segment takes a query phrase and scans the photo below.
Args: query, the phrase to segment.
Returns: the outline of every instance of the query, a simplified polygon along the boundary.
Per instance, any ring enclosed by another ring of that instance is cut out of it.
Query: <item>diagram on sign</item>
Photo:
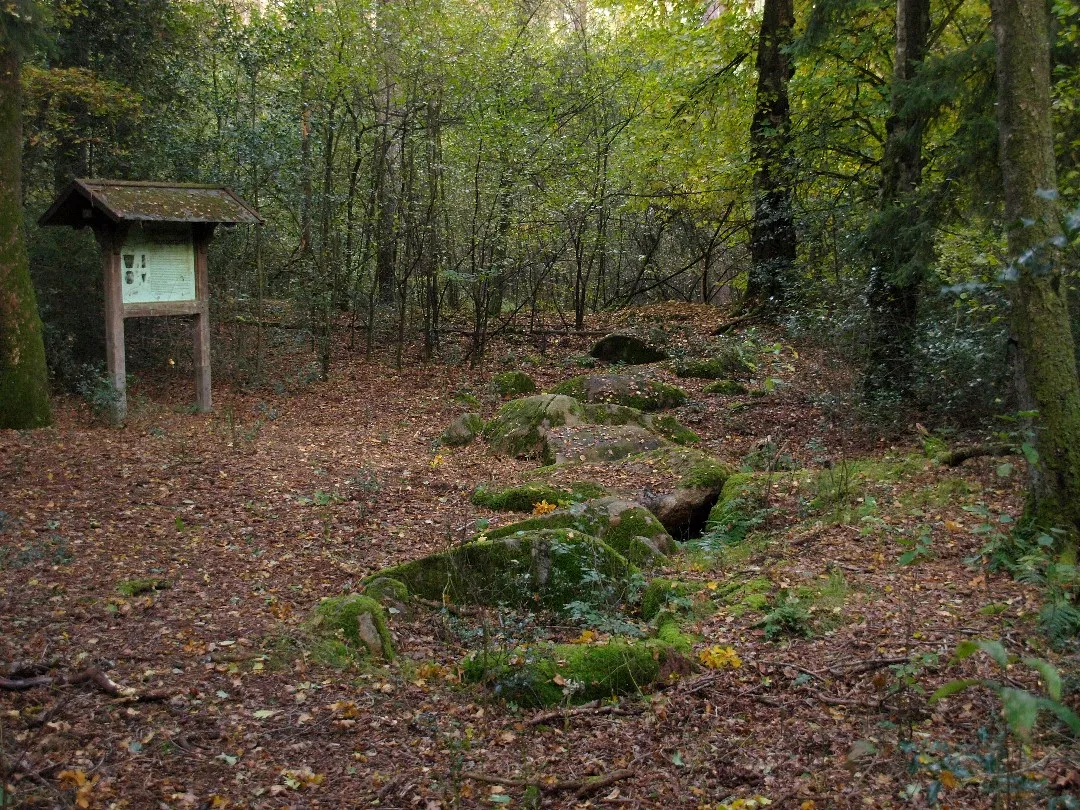
[[[196,295],[194,252],[190,235],[173,233],[164,234],[139,231],[128,236],[121,253],[121,268],[123,299],[124,303],[151,303],[195,300]]]

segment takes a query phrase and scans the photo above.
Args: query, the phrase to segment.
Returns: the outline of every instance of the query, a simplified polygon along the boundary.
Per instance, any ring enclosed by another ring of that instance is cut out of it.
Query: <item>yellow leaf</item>
[[[533,506],[533,515],[544,515],[554,511],[557,509],[557,505],[549,503],[545,500],[542,500]]]
[[[941,772],[939,779],[942,785],[948,789],[953,790],[959,786],[959,783],[954,774],[950,770],[945,770]]]
[[[718,583],[714,581],[711,581],[706,584],[706,588],[711,591],[715,591],[718,587]]]

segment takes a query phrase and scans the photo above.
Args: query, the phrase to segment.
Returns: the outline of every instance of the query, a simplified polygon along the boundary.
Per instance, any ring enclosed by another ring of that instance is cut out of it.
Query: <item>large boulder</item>
[[[582,426],[554,428],[548,431],[545,458],[546,463],[563,463],[569,460],[608,461],[619,460],[636,453],[659,448],[668,444],[666,440],[644,428],[633,425],[582,425]]]
[[[501,539],[481,539],[379,572],[370,578],[389,577],[405,584],[411,594],[430,600],[530,608],[541,607],[561,612],[573,601],[602,607],[622,601],[629,590],[631,577],[637,570],[624,557],[604,542],[574,529],[540,529],[520,532]]]
[[[700,451],[691,448],[670,446],[630,456],[615,463],[604,463],[573,461],[539,469],[529,475],[530,482],[565,487],[584,481],[606,481],[612,493],[639,503],[650,510],[673,536],[683,539],[697,535],[704,526],[711,508],[719,496],[726,480],[734,473],[730,466]]]
[[[590,352],[591,356],[607,362],[619,362],[631,365],[651,363],[666,359],[669,355],[662,347],[653,342],[636,335],[627,333],[614,333],[606,336],[594,344]]]
[[[483,435],[496,452],[518,458],[543,457],[546,450],[546,435],[548,430],[554,427],[583,424],[586,420],[584,408],[578,400],[568,396],[553,394],[543,394],[513,400],[503,405],[492,420],[484,427]]]
[[[674,540],[657,517],[637,503],[622,498],[609,496],[592,500],[533,517],[505,526],[487,530],[484,534],[490,539],[512,537],[542,529],[574,529],[582,533],[599,539],[637,565],[645,565],[675,551]]]
[[[613,403],[634,408],[640,411],[651,412],[680,406],[686,402],[687,396],[682,389],[643,374],[595,374],[577,376],[561,382],[552,389],[553,393],[568,395],[588,403]]]

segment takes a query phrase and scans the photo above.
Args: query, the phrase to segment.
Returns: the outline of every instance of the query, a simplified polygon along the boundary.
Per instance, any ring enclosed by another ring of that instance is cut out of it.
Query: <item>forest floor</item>
[[[766,439],[804,473],[776,472],[766,521],[739,547],[672,557],[670,574],[722,593],[746,578],[768,579],[771,589],[819,593],[797,635],[767,639],[760,614],[717,605],[695,622],[699,652],[717,645],[733,648],[742,665],[694,672],[609,708],[531,722],[539,712],[505,704],[480,685],[461,683],[459,663],[479,643],[476,626],[445,609],[392,617],[398,659],[392,664],[328,660],[312,652],[305,625],[319,599],[348,591],[375,570],[459,543],[480,519],[513,520],[470,504],[470,493],[480,483],[514,483],[537,463],[495,457],[481,441],[454,451],[436,446],[439,433],[464,408],[452,395],[471,391],[489,418],[500,402],[488,387],[493,372],[523,368],[544,388],[582,371],[568,360],[589,348],[585,338],[553,339],[542,359],[529,344],[498,344],[483,367],[411,363],[402,371],[344,354],[325,383],[288,380],[249,391],[217,381],[213,415],[190,412],[190,377],[168,369],[143,381],[122,430],[97,424],[82,400],[60,399],[51,430],[0,433],[0,664],[12,675],[52,677],[51,685],[0,693],[0,781],[16,806],[104,808],[449,808],[454,807],[823,808],[1005,806],[1003,769],[1043,782],[1039,802],[1080,789],[1078,751],[1049,729],[1025,747],[999,745],[1000,711],[992,692],[976,688],[931,705],[927,695],[956,676],[1004,679],[1014,687],[1040,691],[1037,678],[1019,665],[1002,674],[985,655],[949,664],[958,642],[999,638],[1010,652],[1053,659],[1064,672],[1076,671],[1038,632],[1039,590],[971,563],[987,540],[979,525],[1021,512],[1022,459],[1009,476],[1000,458],[976,458],[950,469],[926,458],[914,423],[886,443],[843,406],[851,378],[821,350],[776,336],[770,371],[776,390],[758,399],[702,395],[703,380],[676,380],[692,398],[674,413],[702,437],[700,448],[737,467]],[[829,481],[834,490],[851,461],[901,459],[891,473],[844,493],[835,511],[807,520],[805,503]],[[621,777],[590,793],[552,784],[606,774]],[[489,610],[485,643],[495,643],[511,619]],[[531,633],[576,633],[537,616]],[[1008,806],[1031,806],[1020,786]],[[899,557],[914,548],[918,560],[901,566]],[[70,678],[90,667],[97,681]],[[137,594],[136,579],[157,586]]]

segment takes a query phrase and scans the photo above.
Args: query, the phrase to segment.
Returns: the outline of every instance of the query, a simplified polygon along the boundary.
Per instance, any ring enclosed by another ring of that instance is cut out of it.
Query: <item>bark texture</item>
[[[1050,118],[1049,41],[1047,6],[1040,0],[992,0],[992,21],[997,47],[998,104],[1001,166],[1003,173],[1009,249],[1015,278],[1011,286],[1013,338],[1016,350],[1016,384],[1022,406],[1038,412],[1033,425],[1039,460],[1030,466],[1030,511],[1042,528],[1056,527],[1070,531],[1074,543],[1080,532],[1080,391],[1063,274],[1061,247],[1064,243],[1056,198],[1056,176]]]
[[[35,428],[50,424],[51,416],[48,395],[48,380],[42,336],[42,327],[30,278],[24,240],[21,196],[21,155],[22,151],[20,65],[18,52],[0,38],[0,428]]]
[[[754,182],[754,216],[751,228],[751,269],[747,285],[746,300],[749,306],[761,306],[774,311],[782,308],[788,296],[787,284],[796,256],[796,233],[792,209],[791,174],[787,152],[790,117],[788,86],[794,70],[788,50],[792,40],[794,13],[792,0],[765,0],[759,39],[757,61],[758,79],[755,111],[751,125],[751,154],[758,167]]]
[[[897,0],[895,57],[890,114],[886,124],[886,137],[878,215],[869,234],[873,264],[870,270],[867,299],[871,320],[869,354],[865,382],[868,395],[891,392],[907,397],[910,391],[919,288],[930,260],[931,244],[916,195],[922,178],[922,148],[926,119],[925,112],[912,102],[912,90],[916,72],[926,56],[930,22],[930,0]]]

